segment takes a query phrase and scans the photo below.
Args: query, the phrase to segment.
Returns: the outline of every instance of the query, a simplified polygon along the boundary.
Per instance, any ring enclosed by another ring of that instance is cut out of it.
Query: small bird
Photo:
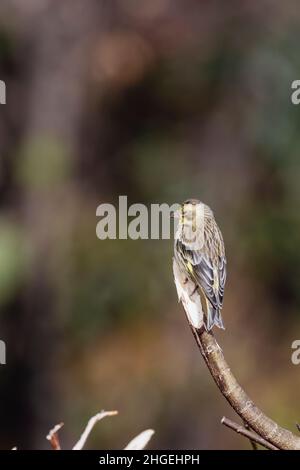
[[[208,206],[196,199],[189,199],[183,203],[174,214],[174,219],[179,219],[175,236],[173,266],[173,272],[179,300],[183,304],[191,324],[198,329],[204,326],[208,332],[215,326],[224,329],[221,313],[226,279],[226,259],[223,238],[212,211]]]

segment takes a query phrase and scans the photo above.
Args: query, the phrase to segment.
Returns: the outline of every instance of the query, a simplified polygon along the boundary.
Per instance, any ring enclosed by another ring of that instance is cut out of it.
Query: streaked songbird
[[[190,322],[196,328],[200,328],[204,325],[207,331],[211,330],[214,325],[224,329],[221,313],[226,279],[226,259],[223,238],[212,211],[208,206],[196,199],[189,199],[183,203],[179,209],[174,214],[174,218],[179,220],[175,236],[173,267],[174,276],[179,300],[184,306]]]

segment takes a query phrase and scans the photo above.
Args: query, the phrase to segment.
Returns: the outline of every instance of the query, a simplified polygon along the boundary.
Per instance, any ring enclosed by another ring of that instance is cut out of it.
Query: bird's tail
[[[207,331],[210,331],[213,327],[215,325],[222,329],[225,329],[222,318],[221,314],[220,309],[216,309],[212,307],[210,303],[207,300],[207,309],[206,314],[204,317],[204,323]]]

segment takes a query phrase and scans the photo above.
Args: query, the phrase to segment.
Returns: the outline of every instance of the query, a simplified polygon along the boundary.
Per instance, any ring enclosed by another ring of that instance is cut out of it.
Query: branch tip
[[[60,442],[57,434],[59,430],[63,427],[64,423],[60,423],[56,425],[51,429],[46,437],[46,439],[50,441],[51,446],[53,450],[61,450]]]
[[[102,411],[93,416],[88,422],[87,425],[80,438],[73,448],[73,450],[82,450],[90,434],[96,423],[106,417],[110,416],[114,416],[118,414],[118,411],[114,410],[112,411]]]

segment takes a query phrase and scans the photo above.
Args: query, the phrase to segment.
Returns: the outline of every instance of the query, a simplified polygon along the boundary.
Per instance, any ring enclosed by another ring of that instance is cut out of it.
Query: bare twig
[[[64,423],[60,423],[53,427],[55,428],[51,429],[46,437],[46,439],[50,441],[51,446],[53,450],[61,450],[60,442],[57,434],[59,430],[63,427]]]
[[[251,439],[249,439],[250,443],[252,447],[252,450],[258,450],[257,443]],[[245,429],[246,429],[250,431],[251,431],[251,430],[248,424],[244,421],[244,425]]]
[[[268,449],[273,450],[277,450],[279,449],[261,437],[251,431],[240,425],[232,421],[225,417],[224,416],[220,422],[229,428],[246,437],[252,442],[256,444],[256,443],[261,445]],[[257,447],[254,449],[257,450]]]
[[[300,438],[288,430],[281,427],[274,421],[265,415],[255,404],[249,397],[237,381],[225,359],[223,353],[212,332],[208,332],[203,328],[197,329],[189,322],[193,333],[202,355],[211,374],[220,391],[232,407],[242,419],[254,431],[264,439],[278,448],[284,450],[300,450]]]
[[[114,416],[118,414],[118,412],[116,411],[107,411],[109,412],[102,411],[94,416],[89,420],[87,425],[79,440],[75,445],[72,450],[82,450],[93,428],[97,422],[108,416]]]
[[[144,450],[147,445],[155,432],[151,429],[149,429],[144,431],[130,441],[124,450]]]
[[[108,416],[114,416],[118,414],[118,411],[103,411],[98,413],[89,420],[85,429],[77,443],[75,445],[72,450],[82,450],[92,430],[97,422]],[[149,429],[142,432],[128,443],[124,450],[141,450],[145,448],[148,444],[154,433],[153,429]],[[51,446],[53,450],[61,450],[60,442],[58,436],[58,432],[64,424],[60,423],[55,426],[51,429],[46,437],[46,439],[50,441]],[[17,450],[17,447],[13,447],[12,450]]]

